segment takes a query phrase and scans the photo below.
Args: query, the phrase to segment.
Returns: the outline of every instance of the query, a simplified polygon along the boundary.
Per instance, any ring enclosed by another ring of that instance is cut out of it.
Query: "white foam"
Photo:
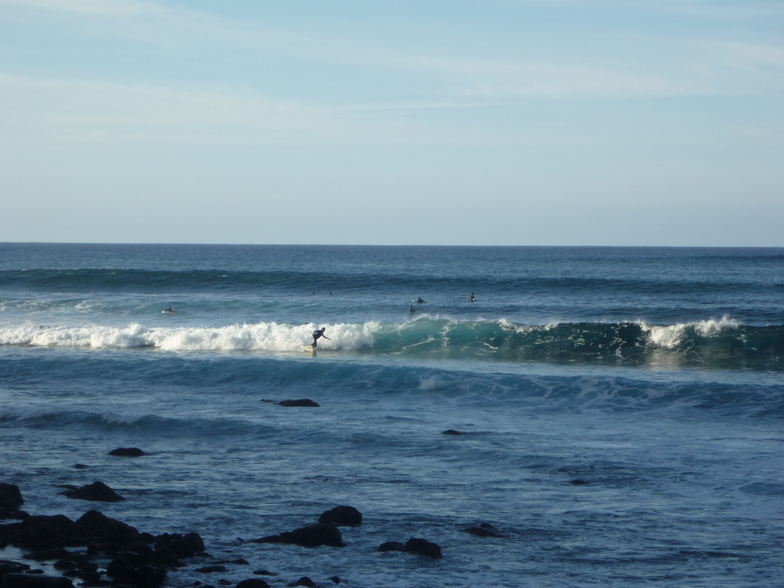
[[[236,351],[241,350],[298,351],[311,343],[313,331],[323,326],[330,340],[319,339],[319,348],[352,350],[372,346],[381,325],[374,322],[355,324],[318,325],[312,324],[292,325],[270,322],[254,324],[238,324],[215,328],[147,328],[135,322],[122,328],[98,325],[75,327],[40,327],[28,325],[0,328],[0,345],[55,347],[121,348],[152,347],[170,351]]]
[[[668,348],[675,348],[681,344],[686,333],[691,330],[704,337],[709,337],[716,336],[726,329],[731,328],[737,328],[741,323],[725,315],[720,319],[710,319],[703,321],[676,324],[667,326],[653,326],[642,323],[641,326],[646,335],[650,344],[657,347]]]

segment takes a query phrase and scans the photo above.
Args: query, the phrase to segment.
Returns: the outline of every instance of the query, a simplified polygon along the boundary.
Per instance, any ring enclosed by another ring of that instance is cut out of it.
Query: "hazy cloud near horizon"
[[[6,212],[0,221],[0,241],[415,244],[784,246],[780,228],[784,207],[784,9],[771,2],[631,2],[620,8],[598,0],[380,3],[322,0],[293,3],[72,0],[0,0],[0,191]]]

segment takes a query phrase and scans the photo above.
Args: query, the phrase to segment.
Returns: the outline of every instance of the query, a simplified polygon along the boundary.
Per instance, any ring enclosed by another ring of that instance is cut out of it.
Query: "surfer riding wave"
[[[317,347],[317,340],[322,337],[325,339],[330,340],[324,333],[326,328],[322,328],[319,330],[314,331],[313,336],[312,334],[313,340],[312,347],[315,348]]]

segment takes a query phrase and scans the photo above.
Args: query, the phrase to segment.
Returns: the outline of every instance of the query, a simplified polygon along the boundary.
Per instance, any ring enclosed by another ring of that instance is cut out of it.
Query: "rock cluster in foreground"
[[[182,565],[181,561],[204,553],[204,543],[198,533],[153,535],[140,532],[134,527],[108,517],[96,510],[90,510],[75,521],[63,515],[41,516],[27,515],[19,522],[0,525],[0,550],[10,545],[26,552],[25,559],[40,562],[51,562],[54,568],[63,572],[63,577],[33,576],[28,565],[15,562],[0,562],[0,584],[5,588],[67,588],[73,584],[71,579],[77,579],[87,586],[123,585],[141,588],[157,588],[163,584],[168,570]],[[11,491],[3,484],[3,496],[15,496],[18,489]],[[100,569],[95,559],[109,560],[105,570]],[[10,504],[21,503],[18,499]]]
[[[25,563],[0,560],[0,588],[73,588],[73,581],[78,579],[84,587],[111,586],[126,588],[161,588],[170,570],[187,565],[182,561],[198,556],[211,559],[198,533],[153,535],[106,516],[97,510],[90,510],[74,521],[63,515],[33,516],[21,510],[24,500],[18,487],[11,484],[0,483],[0,520],[20,521],[0,525],[0,550],[11,545],[25,552],[24,559],[50,563],[63,576],[47,576]],[[343,505],[323,512],[316,523],[285,532],[254,539],[251,543],[280,543],[312,548],[323,546],[341,548],[345,546],[339,527],[359,527],[363,521],[362,513],[353,507]],[[378,552],[396,551],[437,559],[443,558],[440,546],[425,539],[412,537],[405,543],[390,541],[379,545]],[[68,485],[62,494],[74,499],[103,502],[115,502],[126,500],[100,481],[79,488]],[[249,565],[247,561],[241,560],[217,561],[194,570],[206,575],[230,571],[224,564]],[[464,532],[480,537],[505,537],[491,525],[484,523],[477,526],[465,528]],[[238,582],[235,588],[270,588],[268,583],[258,577]],[[147,454],[138,448],[119,448],[109,454],[124,457],[140,457]],[[310,577],[304,576],[288,586],[318,586]],[[319,406],[310,400],[279,402],[284,406]],[[274,575],[266,570],[256,570],[253,575]],[[328,579],[335,584],[341,583],[341,578],[334,576]],[[448,430],[444,434],[457,435],[458,431]],[[220,580],[220,586],[231,585],[226,580]],[[89,467],[76,464],[81,470]],[[201,588],[213,588],[209,583]]]

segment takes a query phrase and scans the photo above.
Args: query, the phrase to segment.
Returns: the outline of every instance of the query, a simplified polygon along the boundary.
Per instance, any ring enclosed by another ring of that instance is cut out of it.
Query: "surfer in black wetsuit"
[[[319,330],[314,331],[313,335],[313,342],[312,346],[314,349],[317,345],[317,340],[322,337],[328,340],[330,340],[329,338],[324,335],[325,329],[326,328],[322,328]]]
[[[415,303],[422,304],[426,302],[420,297],[418,297]]]
[[[473,302],[477,300],[476,299],[474,293],[471,293],[470,298],[469,296],[469,301]]]

